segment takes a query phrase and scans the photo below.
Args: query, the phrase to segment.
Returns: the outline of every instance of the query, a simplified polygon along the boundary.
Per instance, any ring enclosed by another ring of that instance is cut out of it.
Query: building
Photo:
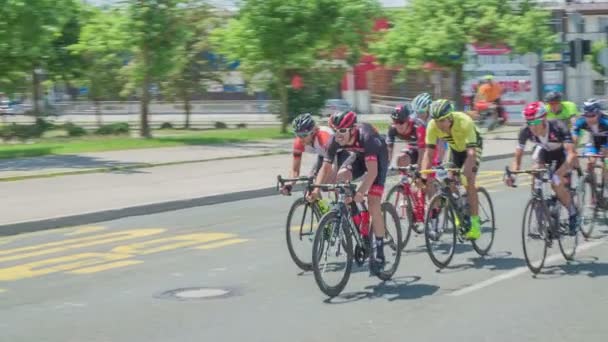
[[[553,15],[552,23],[559,39],[563,44],[563,80],[566,97],[570,100],[579,103],[590,97],[602,97],[607,96],[606,77],[593,69],[592,63],[585,61],[572,68],[567,61],[573,57],[568,43],[579,39],[590,41],[591,45],[598,42],[608,42],[608,0],[583,0],[545,1],[539,0],[540,5],[552,11]]]

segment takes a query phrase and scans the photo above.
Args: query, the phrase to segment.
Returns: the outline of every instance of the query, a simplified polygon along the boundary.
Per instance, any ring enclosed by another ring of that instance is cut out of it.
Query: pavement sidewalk
[[[3,199],[3,214],[0,220],[0,235],[91,223],[131,216],[264,196],[275,193],[273,188],[278,174],[287,175],[290,165],[291,140],[275,140],[262,142],[220,146],[193,146],[30,158],[16,160],[0,161],[0,178],[40,176],[40,178],[0,182],[0,195]],[[484,158],[498,159],[510,156],[514,150],[516,131],[512,128],[508,131],[486,136],[484,143]],[[85,174],[43,177],[48,174],[67,172],[92,171]],[[315,158],[305,155],[303,170],[309,169]],[[103,168],[110,168],[103,172],[92,172]],[[206,220],[202,216],[201,225]]]

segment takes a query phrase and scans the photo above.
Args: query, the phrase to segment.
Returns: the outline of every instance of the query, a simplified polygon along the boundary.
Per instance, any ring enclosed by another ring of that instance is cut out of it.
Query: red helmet
[[[329,124],[332,129],[336,130],[344,128],[350,128],[355,124],[357,120],[357,116],[355,112],[351,111],[345,111],[343,112],[339,112],[332,115],[329,119]]]
[[[533,120],[545,117],[547,114],[546,108],[544,103],[540,101],[534,101],[536,102],[532,102],[525,106],[522,112],[525,119],[526,120]]]

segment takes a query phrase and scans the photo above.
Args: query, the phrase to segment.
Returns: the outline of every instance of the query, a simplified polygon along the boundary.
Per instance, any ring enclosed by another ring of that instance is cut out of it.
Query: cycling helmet
[[[432,102],[432,98],[430,94],[428,93],[421,93],[414,98],[411,103],[412,109],[416,112],[426,111]]]
[[[409,107],[404,105],[397,105],[393,110],[391,113],[391,118],[395,121],[399,121],[403,122],[407,120],[412,113]]]
[[[545,98],[545,102],[558,102],[562,101],[562,94],[559,92],[550,92],[546,94]]]
[[[309,113],[305,113],[298,116],[294,119],[292,125],[295,133],[308,133],[312,131],[316,125],[314,120],[311,114]]]
[[[344,128],[350,128],[356,123],[357,119],[357,114],[352,111],[344,111],[342,112],[338,112],[332,115],[329,119],[329,124],[332,129],[336,130]]]
[[[600,102],[596,99],[592,98],[587,100],[583,103],[583,115],[586,116],[591,116],[596,114],[601,113],[602,108]],[[586,115],[588,114],[593,114],[591,115]]]
[[[522,112],[524,117],[527,121],[533,120],[545,117],[547,113],[544,102],[538,101],[534,101],[536,102],[532,102],[525,106]]]
[[[440,119],[453,112],[454,110],[452,103],[449,100],[445,99],[440,99],[432,102],[430,106],[430,115],[431,115],[433,119]]]

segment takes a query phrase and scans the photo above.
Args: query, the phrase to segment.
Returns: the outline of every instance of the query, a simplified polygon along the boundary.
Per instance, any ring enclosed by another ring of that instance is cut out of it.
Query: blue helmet
[[[583,104],[583,115],[589,116],[601,113],[602,109],[600,102],[596,99],[587,99]]]

